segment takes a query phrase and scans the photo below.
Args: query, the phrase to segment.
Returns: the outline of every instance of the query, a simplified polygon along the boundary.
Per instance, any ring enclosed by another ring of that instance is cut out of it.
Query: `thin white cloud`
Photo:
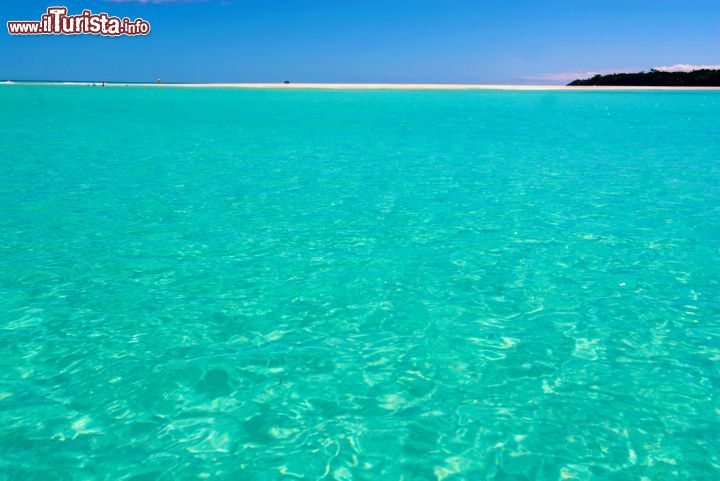
[[[688,72],[696,70],[711,69],[711,70],[720,69],[720,65],[701,65],[679,64],[668,66],[659,66],[654,68],[655,70],[667,72]]]

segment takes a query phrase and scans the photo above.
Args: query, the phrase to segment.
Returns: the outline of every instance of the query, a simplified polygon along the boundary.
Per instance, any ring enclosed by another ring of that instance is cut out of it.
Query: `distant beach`
[[[664,90],[675,91],[698,90],[720,90],[720,87],[673,87],[651,86],[575,86],[553,85],[481,84],[410,84],[388,83],[249,83],[138,83],[106,82],[104,86],[113,87],[151,87],[170,88],[174,87],[191,88],[233,88],[256,89],[328,89],[351,90],[471,90],[556,91],[645,90]],[[17,82],[7,81],[3,84],[48,85],[101,86],[103,82]]]

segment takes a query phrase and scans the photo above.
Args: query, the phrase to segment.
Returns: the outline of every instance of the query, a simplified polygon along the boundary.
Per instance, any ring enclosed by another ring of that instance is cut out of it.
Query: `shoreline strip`
[[[334,83],[197,83],[139,83],[105,82],[106,87],[143,87],[166,88],[231,88],[254,89],[320,89],[343,90],[490,90],[565,91],[599,91],[644,90],[682,91],[699,90],[720,90],[720,86],[715,87],[685,86],[680,87],[664,86],[572,86],[550,85],[513,85],[491,84],[402,84],[380,83],[365,84],[351,83],[346,84]],[[0,85],[29,85],[62,86],[100,86],[103,82],[0,82]]]

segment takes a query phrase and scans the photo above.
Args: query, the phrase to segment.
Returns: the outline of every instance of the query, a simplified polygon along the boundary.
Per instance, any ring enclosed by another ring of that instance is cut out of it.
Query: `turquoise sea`
[[[362,91],[120,88],[0,85],[0,480],[469,480],[718,480],[720,471],[720,92]]]

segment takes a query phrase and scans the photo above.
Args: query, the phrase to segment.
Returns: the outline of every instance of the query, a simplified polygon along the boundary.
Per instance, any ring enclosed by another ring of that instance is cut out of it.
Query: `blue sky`
[[[677,64],[720,65],[720,0],[441,0],[255,0],[151,1],[1,0],[3,31],[0,37],[0,79],[146,81],[162,78],[166,82],[273,82],[287,80],[302,82],[564,83],[575,73],[638,70]],[[151,22],[153,31],[148,37],[44,36],[10,36],[4,26],[7,20],[37,20],[49,5],[67,5],[71,14],[87,9],[122,17],[143,18]]]

